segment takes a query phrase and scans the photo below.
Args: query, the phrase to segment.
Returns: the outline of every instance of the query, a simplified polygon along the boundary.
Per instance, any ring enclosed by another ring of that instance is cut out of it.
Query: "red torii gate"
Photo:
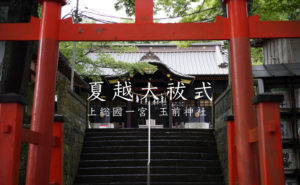
[[[43,6],[41,19],[32,18],[30,23],[10,23],[0,24],[0,40],[8,41],[23,40],[39,40],[39,47],[37,65],[37,74],[34,95],[34,101],[31,128],[31,134],[35,132],[35,138],[38,137],[38,145],[30,144],[28,158],[26,185],[42,185],[49,184],[49,166],[52,137],[55,82],[58,58],[58,47],[59,41],[145,41],[192,40],[230,40],[231,67],[234,114],[234,134],[236,149],[236,163],[229,167],[234,169],[237,175],[231,176],[231,183],[237,183],[243,185],[265,184],[274,185],[284,185],[284,177],[283,172],[280,134],[274,125],[270,125],[269,121],[278,123],[278,117],[269,120],[267,129],[271,132],[277,132],[276,141],[266,148],[266,140],[260,139],[263,135],[257,125],[255,110],[251,102],[254,95],[251,68],[249,38],[259,38],[300,37],[300,21],[260,21],[258,16],[247,17],[247,0],[224,0],[228,9],[228,18],[218,17],[215,23],[171,23],[165,24],[153,23],[153,0],[136,0],[136,19],[135,24],[73,24],[71,18],[61,20],[61,6],[65,5],[65,0],[40,0]],[[5,173],[5,169],[0,169],[0,184],[11,185],[17,185],[17,179],[14,183],[11,179],[15,179],[16,169]],[[262,156],[258,157],[257,147],[252,143],[258,143],[260,149],[268,149],[262,151]],[[258,114],[259,123],[267,122],[263,114]],[[272,159],[269,152],[277,153],[277,158]],[[276,114],[280,115],[278,111],[272,114],[269,110],[268,119]],[[265,110],[265,106],[258,104],[259,108]],[[273,109],[277,110],[276,103],[272,104]],[[274,161],[265,160],[267,157]],[[6,156],[13,155],[7,152]],[[7,150],[3,147],[2,152]],[[4,162],[0,160],[0,165]]]

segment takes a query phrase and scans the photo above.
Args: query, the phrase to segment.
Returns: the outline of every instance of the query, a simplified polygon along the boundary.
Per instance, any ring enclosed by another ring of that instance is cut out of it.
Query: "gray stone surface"
[[[75,93],[69,89],[69,83],[68,79],[59,72],[58,73],[57,77],[56,94],[58,98],[56,115],[57,114],[63,115],[66,119],[64,126],[64,185],[73,185],[74,180],[76,176],[78,166],[80,158],[81,151],[87,122],[86,112],[87,112],[86,108],[87,106],[85,101]],[[22,146],[21,157],[20,172],[20,176],[19,185],[25,185],[26,169],[28,148],[28,144],[23,142]],[[24,127],[28,129],[30,128],[30,121],[32,109],[32,104],[33,92],[34,84],[29,84],[28,94],[28,98],[32,102],[27,106],[24,119]]]
[[[69,81],[65,77],[58,73],[57,85],[57,89],[56,93],[58,98],[57,105],[57,113],[63,115],[66,119],[64,126],[64,144],[65,142],[64,149],[64,185],[73,185],[74,180],[77,172],[82,146],[84,139],[84,135],[86,127],[87,120],[86,115],[86,104],[84,100],[72,91],[69,90]]]
[[[232,115],[232,98],[231,91],[232,90],[228,89],[214,102],[215,112],[214,116],[215,124],[215,134],[217,146],[217,149],[223,171],[225,183],[228,184],[229,181],[228,176],[228,158],[227,137],[227,123],[225,119],[228,115]]]

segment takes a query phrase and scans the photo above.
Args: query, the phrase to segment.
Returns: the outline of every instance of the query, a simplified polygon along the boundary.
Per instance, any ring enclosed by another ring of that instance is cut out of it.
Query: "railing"
[[[147,185],[150,185],[150,173],[151,175],[150,171],[151,155],[151,121],[150,123],[151,119],[151,110],[150,101],[148,101],[148,156],[147,171]]]

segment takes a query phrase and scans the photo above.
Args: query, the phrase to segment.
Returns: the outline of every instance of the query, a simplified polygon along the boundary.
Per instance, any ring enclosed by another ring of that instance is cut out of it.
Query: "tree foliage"
[[[252,4],[252,14],[257,14],[259,15],[261,20],[299,20],[300,18],[300,0],[254,0]]]
[[[155,12],[162,9],[167,12],[168,17],[175,17],[179,16],[183,18],[181,18],[180,22],[211,22],[215,21],[215,16],[226,16],[226,9],[223,3],[219,0],[154,0],[154,8]],[[300,20],[300,0],[250,0],[248,3],[248,11],[249,15],[259,14],[261,20]],[[134,15],[134,0],[118,0],[114,7],[118,10],[124,8],[129,16]],[[254,65],[258,65],[263,64],[263,53],[262,48],[251,48],[251,58]],[[181,41],[179,42],[174,42],[180,47],[188,47],[193,41]],[[190,6],[193,4],[195,6]]]
[[[261,47],[251,47],[251,51],[250,49],[251,55],[251,60],[253,65],[262,65],[264,61],[263,50],[263,48]]]
[[[216,14],[220,13],[220,9],[219,11],[208,11],[207,9],[211,10],[216,9],[221,6],[221,4],[220,0],[165,0],[154,0],[154,13],[158,12],[158,11],[162,10],[170,17],[188,17],[186,20],[191,20],[193,19],[198,22],[202,19],[206,19],[205,18],[206,15],[210,15],[209,18],[214,18]],[[116,10],[125,9],[127,15],[132,16],[135,14],[135,0],[118,0],[115,4],[115,8]],[[202,11],[207,13],[206,14],[202,14]],[[199,13],[200,14],[205,17],[203,17],[199,16]],[[187,16],[188,14],[192,14],[191,16]],[[182,20],[182,22],[185,22],[185,20]],[[201,19],[197,19],[197,17],[199,18]]]
[[[165,11],[168,17],[181,17],[180,22],[211,22],[215,21],[216,16],[226,16],[226,10],[224,4],[219,0],[154,0],[154,13],[161,10]],[[123,72],[127,71],[132,72],[136,70],[143,73],[143,68],[148,68],[145,63],[140,64],[140,63],[131,64],[120,61],[116,61],[110,56],[101,50],[102,46],[113,48],[113,43],[106,43],[78,42],[76,50],[76,70],[80,73],[84,75],[97,74],[101,74],[101,68],[112,68],[119,72]],[[249,15],[259,14],[261,20],[299,20],[300,16],[300,0],[250,0],[248,3]],[[134,15],[135,11],[135,0],[118,0],[115,4],[116,10],[125,9],[126,13],[130,16]],[[262,64],[263,58],[262,48],[251,48],[251,57],[254,64]],[[66,42],[61,44],[60,50],[71,62],[72,50],[73,46],[71,42]],[[94,61],[87,57],[88,53],[97,52],[98,54],[98,59]],[[176,42],[179,47],[188,47],[192,41],[188,42]],[[119,47],[114,49],[125,52],[134,48]]]
[[[225,7],[221,0],[154,0],[154,11],[164,10],[169,17],[179,16],[183,16],[182,22],[192,22],[204,20],[209,20],[213,18],[217,15],[225,14]],[[262,20],[299,20],[300,16],[300,0],[251,0],[248,2],[249,12],[251,14],[259,14]],[[135,0],[118,0],[115,4],[116,10],[125,9],[126,13],[130,16],[134,15],[135,11]],[[186,15],[193,13],[191,16],[186,16]]]
[[[103,72],[103,68],[109,68],[113,70],[118,74],[128,73],[133,74],[135,70],[142,74],[144,73],[144,69],[156,70],[155,66],[151,65],[146,62],[132,61],[134,63],[130,63],[116,60],[106,52],[108,50],[120,53],[128,52],[132,52],[136,51],[136,47],[124,45],[114,45],[114,43],[102,42],[77,42],[76,45],[75,69],[79,74],[83,76],[87,76],[94,79],[98,78]],[[73,42],[60,42],[60,51],[71,63],[73,54]],[[96,58],[91,59],[91,54],[96,54]]]

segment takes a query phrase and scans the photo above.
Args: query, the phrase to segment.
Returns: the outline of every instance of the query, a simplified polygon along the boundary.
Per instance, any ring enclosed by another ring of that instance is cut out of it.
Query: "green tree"
[[[182,17],[180,22],[211,22],[215,21],[215,16],[226,16],[226,9],[223,3],[219,0],[154,0],[154,12],[164,9],[169,17]],[[300,20],[300,0],[249,0],[248,3],[248,9],[249,15],[253,15],[258,14],[261,20]],[[128,15],[134,15],[134,0],[120,0],[114,5],[117,10],[125,8]],[[251,48],[251,58],[254,65],[259,65],[263,63],[263,55],[262,48]],[[174,42],[180,47],[187,47],[195,41],[182,41],[180,42]],[[191,6],[193,2],[197,6]]]
[[[137,48],[133,46],[123,45],[122,44],[114,45],[117,43],[105,42],[76,42],[76,49],[75,70],[81,75],[90,77],[94,79],[99,79],[99,77],[102,73],[104,68],[110,68],[114,70],[118,74],[129,72],[129,74],[133,74],[135,70],[139,72],[139,73],[144,74],[144,69],[151,70],[156,70],[156,67],[146,62],[132,61],[134,63],[129,63],[117,60],[116,60],[106,52],[108,50],[120,53],[129,52],[134,52]],[[60,50],[66,58],[70,61],[72,61],[73,51],[73,42],[60,42]],[[93,53],[97,53],[97,59],[93,60],[88,55]]]
[[[119,72],[128,72],[133,73],[133,71],[138,71],[142,73],[144,68],[150,68],[144,63],[137,63],[131,64],[120,61],[116,61],[110,56],[104,52],[101,48],[109,48],[121,52],[132,51],[133,48],[121,47],[115,47],[114,49],[113,43],[104,43],[78,42],[76,50],[76,59],[75,68],[80,74],[90,76],[96,74],[101,74],[103,68],[112,68]],[[226,12],[224,4],[219,0],[154,0],[154,13],[163,9],[169,17],[181,17],[180,22],[211,22],[215,21],[216,16],[226,16]],[[253,0],[248,2],[249,14],[259,14],[262,20],[292,20],[299,19],[300,7],[300,0]],[[135,11],[135,0],[118,0],[115,5],[115,10],[125,9],[126,13],[130,16],[134,15]],[[263,61],[263,57],[262,48],[251,48],[251,57],[254,64],[261,64]],[[61,52],[71,61],[72,51],[72,46],[71,42],[61,43],[60,48]],[[193,41],[186,41],[184,42],[176,42],[179,47],[188,47]],[[90,53],[94,53],[98,52],[98,60],[92,61],[87,55]]]
[[[252,11],[251,9],[252,14],[256,14],[260,15],[260,19],[263,20],[299,20],[300,18],[300,0],[254,0],[252,3]]]
[[[169,17],[179,16],[183,16],[181,22],[192,22],[204,20],[208,20],[212,19],[217,15],[225,15],[225,7],[221,0],[154,0],[154,12],[161,10],[165,11]],[[262,20],[299,20],[300,16],[300,0],[249,0],[248,5],[250,15],[251,14],[259,14]],[[125,9],[126,13],[130,16],[134,15],[135,9],[135,0],[118,0],[115,4],[116,10]],[[192,6],[192,4],[195,5],[197,6]]]
[[[154,0],[154,14],[158,11],[162,10],[170,17],[182,17],[186,18],[180,21],[183,22],[194,20],[198,22],[202,20],[200,19],[207,20],[213,18],[218,14],[223,14],[222,9],[220,8],[222,4],[221,4],[220,0],[165,0]],[[115,4],[115,8],[116,10],[125,9],[127,15],[132,16],[135,14],[135,0],[118,0]],[[200,14],[201,16],[198,15]],[[186,15],[191,15],[189,16]]]
[[[251,47],[251,57],[252,65],[262,65],[264,60],[263,53],[263,48],[261,47]]]

